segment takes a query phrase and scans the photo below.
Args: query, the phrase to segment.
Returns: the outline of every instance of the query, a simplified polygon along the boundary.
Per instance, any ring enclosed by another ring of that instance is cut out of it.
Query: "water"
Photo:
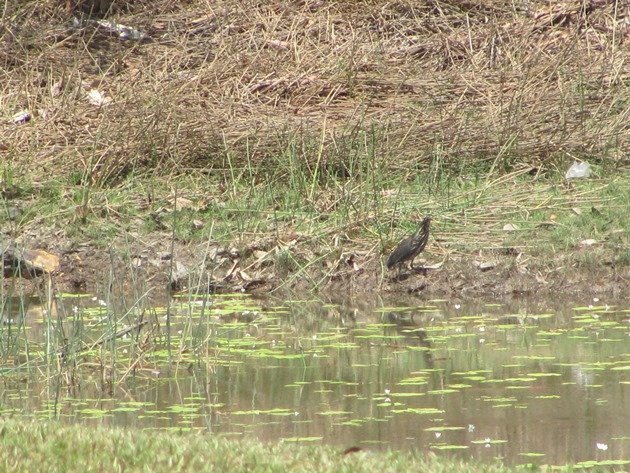
[[[65,298],[48,310],[37,302],[22,310],[16,304],[3,316],[0,414],[146,429],[174,429],[275,441],[327,443],[343,449],[350,447],[412,449],[485,460],[500,458],[508,464],[555,464],[630,459],[630,311],[622,307],[599,305],[546,310],[523,303],[459,305],[448,301],[422,302],[420,306],[363,299],[327,304],[317,301],[273,301],[240,295],[175,300],[170,307],[126,308],[87,298]]]

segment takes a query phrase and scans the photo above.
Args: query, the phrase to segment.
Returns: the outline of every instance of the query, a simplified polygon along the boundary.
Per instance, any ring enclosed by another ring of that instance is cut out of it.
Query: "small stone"
[[[20,216],[21,216],[23,212],[21,208],[15,206],[11,206],[7,208],[7,215],[9,220],[14,221]]]
[[[203,221],[196,219],[195,218],[192,222],[193,226],[195,230],[199,230],[203,228],[204,226],[204,225]]]
[[[484,272],[492,269],[495,268],[496,264],[492,262],[479,262],[481,263],[477,263],[477,268]]]
[[[425,269],[430,270],[434,270],[439,269],[443,266],[443,262],[439,262],[431,265],[424,264],[423,267]]]
[[[174,270],[171,276],[170,286],[172,290],[177,291],[182,290],[186,284],[190,273],[188,269],[184,264],[179,261],[175,261],[175,265]]]
[[[13,273],[21,274],[24,277],[30,277],[53,273],[60,268],[60,261],[58,256],[39,249],[33,250],[27,249],[7,248],[3,249],[4,271],[5,275],[13,269]]]

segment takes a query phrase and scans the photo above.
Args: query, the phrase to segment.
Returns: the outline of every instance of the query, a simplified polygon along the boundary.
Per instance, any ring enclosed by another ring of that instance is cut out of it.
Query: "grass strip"
[[[523,467],[508,468],[498,463],[485,464],[416,453],[388,451],[384,452],[364,451],[343,455],[343,449],[326,446],[297,446],[292,443],[263,443],[253,440],[232,440],[191,433],[167,431],[138,431],[104,427],[74,426],[61,425],[53,422],[21,422],[5,419],[0,425],[0,435],[3,447],[0,451],[0,467],[3,471],[22,472],[90,472],[94,471],[125,472],[145,471],[158,472],[192,472],[215,471],[244,472],[385,472],[421,471],[428,472],[484,472],[488,473],[532,471]],[[562,471],[572,471],[567,467]]]

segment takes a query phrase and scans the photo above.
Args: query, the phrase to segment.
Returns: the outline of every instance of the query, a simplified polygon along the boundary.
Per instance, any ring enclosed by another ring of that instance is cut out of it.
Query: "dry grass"
[[[374,153],[386,170],[410,174],[431,164],[458,168],[483,161],[491,168],[510,169],[514,162],[550,167],[567,158],[582,157],[616,166],[626,161],[630,128],[629,7],[620,1],[504,2],[485,0],[458,1],[328,2],[319,1],[255,2],[250,0],[123,2],[108,17],[149,34],[148,42],[123,41],[90,23],[81,28],[69,27],[71,16],[59,1],[9,1],[4,8],[0,31],[0,105],[4,113],[0,125],[0,158],[39,177],[74,174],[89,182],[114,180],[134,171],[183,172],[190,167],[217,169],[238,165],[271,166],[293,145],[309,168],[319,159],[323,167],[333,160],[342,167],[354,144],[369,140],[370,129],[379,131]],[[95,88],[112,102],[101,106],[90,104],[86,94]],[[31,111],[32,121],[16,126],[10,117],[21,110]]]

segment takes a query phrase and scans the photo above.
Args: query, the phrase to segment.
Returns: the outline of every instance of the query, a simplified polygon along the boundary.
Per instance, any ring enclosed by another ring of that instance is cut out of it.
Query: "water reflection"
[[[265,440],[329,442],[343,449],[352,445],[425,450],[485,459],[500,457],[508,463],[564,464],[589,460],[628,459],[630,362],[627,310],[604,306],[545,311],[525,305],[461,305],[439,300],[419,306],[365,299],[333,302],[262,300],[244,296],[207,299],[179,299],[167,307],[120,307],[87,298],[58,300],[46,306],[16,304],[3,312],[1,333],[2,379],[0,403],[2,413],[42,418],[57,417],[66,421],[164,429],[192,429],[214,434],[250,436]]]

